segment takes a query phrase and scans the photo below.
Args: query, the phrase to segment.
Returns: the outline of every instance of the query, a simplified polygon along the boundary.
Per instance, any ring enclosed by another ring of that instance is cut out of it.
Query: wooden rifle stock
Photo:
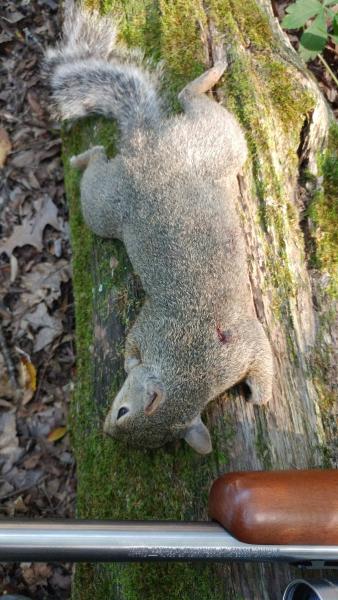
[[[219,522],[235,537],[243,542],[254,544],[266,544],[338,545],[338,470],[291,470],[287,471],[261,472],[237,472],[226,474],[215,481],[211,489],[209,500],[209,513],[211,518]]]

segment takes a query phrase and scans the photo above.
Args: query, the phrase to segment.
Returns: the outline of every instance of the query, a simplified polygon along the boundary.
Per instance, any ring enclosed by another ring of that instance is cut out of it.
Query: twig
[[[319,53],[318,56],[319,59],[322,63],[331,76],[338,88],[338,79],[335,75],[326,61],[323,56]]]
[[[2,354],[4,358],[6,369],[8,373],[9,378],[11,385],[15,388],[17,387],[16,374],[14,364],[10,355],[10,353],[7,345],[6,340],[3,334],[2,326],[0,322],[0,349]]]

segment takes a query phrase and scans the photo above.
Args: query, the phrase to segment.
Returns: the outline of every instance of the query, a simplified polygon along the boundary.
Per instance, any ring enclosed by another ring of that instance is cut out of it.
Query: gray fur
[[[115,25],[110,17],[101,17],[97,11],[89,12],[82,8],[73,8],[66,17],[64,28],[64,40],[54,49],[48,49],[45,55],[45,67],[50,76],[55,106],[63,119],[79,118],[91,114],[101,114],[116,119],[121,129],[123,145],[127,144],[132,130],[139,127],[148,128],[156,127],[162,115],[162,111],[156,89],[161,72],[161,65],[152,72],[143,69],[141,64],[146,62],[141,51],[128,51],[115,45],[117,32]]]
[[[146,301],[126,340],[125,357],[126,380],[114,401],[105,423],[106,433],[143,447],[157,447],[176,437],[183,437],[200,453],[211,451],[209,432],[199,417],[206,405],[224,391],[245,379],[251,389],[251,402],[262,403],[270,400],[273,371],[271,348],[263,329],[254,313],[247,269],[244,239],[236,209],[237,176],[247,157],[246,142],[239,126],[232,114],[204,94],[222,77],[226,65],[220,62],[184,89],[179,95],[185,114],[161,119],[160,105],[150,75],[139,67],[109,60],[113,50],[109,34],[101,36],[102,30],[116,32],[109,21],[79,10],[74,21],[75,33],[67,24],[67,43],[54,53],[51,63],[54,94],[64,119],[98,111],[116,118],[122,130],[121,152],[112,160],[107,159],[103,148],[96,147],[73,159],[73,165],[84,169],[81,186],[81,199],[84,217],[90,228],[100,236],[121,238],[146,293]],[[81,39],[77,41],[77,31],[81,31]],[[62,60],[54,60],[58,52]],[[95,44],[97,34],[101,44]],[[124,414],[117,418],[120,408]]]

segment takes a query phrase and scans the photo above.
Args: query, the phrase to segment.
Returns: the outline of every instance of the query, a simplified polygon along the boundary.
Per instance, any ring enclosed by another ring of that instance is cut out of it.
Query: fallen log
[[[238,206],[245,234],[252,292],[257,315],[269,336],[275,359],[274,398],[267,408],[247,404],[242,388],[234,389],[214,402],[205,416],[211,429],[214,452],[203,458],[180,442],[155,451],[141,451],[123,446],[103,435],[102,425],[109,406],[123,380],[123,344],[143,297],[140,283],[134,275],[121,243],[95,238],[84,225],[79,206],[79,175],[69,167],[69,157],[86,149],[91,144],[104,144],[112,156],[117,138],[116,126],[102,119],[90,119],[64,134],[65,179],[70,208],[77,338],[77,381],[71,413],[72,433],[78,468],[78,517],[121,520],[206,520],[207,495],[212,480],[227,471],[335,466],[336,412],[334,342],[336,333],[333,308],[337,291],[337,264],[331,203],[334,193],[334,158],[337,129],[330,125],[329,112],[317,86],[282,33],[267,0],[250,0],[244,5],[237,0],[142,1],[106,2],[120,17],[121,36],[129,46],[141,46],[149,57],[165,60],[164,88],[174,109],[178,90],[212,64],[218,44],[231,45],[231,63],[222,85],[218,87],[215,100],[226,103],[236,113],[246,133],[250,156],[244,175],[239,178]],[[131,565],[87,564],[77,566],[73,593],[75,600],[117,598],[122,600],[189,599],[274,600],[292,577],[288,566],[259,564],[135,564]]]

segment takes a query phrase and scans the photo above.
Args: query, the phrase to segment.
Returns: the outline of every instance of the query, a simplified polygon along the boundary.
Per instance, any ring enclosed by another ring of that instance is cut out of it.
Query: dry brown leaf
[[[5,0],[1,5],[1,13],[0,36],[0,51],[4,74],[0,88],[1,116],[0,125],[7,130],[12,148],[1,171],[1,201],[2,205],[0,247],[14,234],[8,252],[9,260],[3,260],[0,297],[6,300],[0,311],[18,384],[14,391],[9,383],[6,367],[0,356],[0,414],[11,411],[15,405],[19,447],[22,453],[9,471],[0,476],[0,502],[4,516],[19,517],[29,512],[30,517],[71,517],[75,493],[75,485],[72,473],[74,468],[70,453],[67,434],[61,441],[47,442],[47,435],[65,422],[66,403],[69,396],[69,390],[65,383],[71,376],[73,346],[71,334],[72,320],[72,301],[67,268],[62,260],[69,257],[69,233],[64,226],[65,205],[60,157],[60,141],[55,138],[56,128],[47,125],[48,91],[41,78],[41,61],[43,48],[53,43],[58,26],[56,11],[59,3],[52,0],[42,0],[37,3],[26,0]],[[25,563],[21,566],[0,565],[0,597],[6,587],[11,594],[23,593],[35,600],[50,597],[66,600],[70,597],[71,566],[54,564],[47,568]],[[22,321],[26,314],[35,310],[41,301],[46,305],[49,314],[63,324],[62,346],[57,349],[58,338],[36,355],[32,354],[37,334],[41,342],[46,342],[46,334],[53,338],[56,332],[44,322],[40,328]],[[47,228],[41,220],[45,207],[44,195],[48,196],[59,209],[60,220],[56,218],[56,210],[53,206],[55,219],[46,219]],[[42,377],[38,394],[32,390],[33,380],[29,365],[32,360]],[[27,370],[21,360],[17,345],[31,352]],[[26,404],[33,393],[36,400]],[[4,424],[0,421],[0,441]],[[1,464],[6,458],[1,454]],[[17,229],[19,224],[26,227]]]
[[[34,352],[38,352],[53,342],[55,338],[61,335],[63,329],[61,323],[54,318],[53,327],[45,327],[40,330],[37,335],[35,340],[34,347]]]
[[[15,167],[19,169],[26,167],[30,167],[35,163],[37,159],[36,155],[33,150],[23,150],[25,151],[20,151],[16,153],[16,154],[11,160],[11,166]]]
[[[0,44],[2,44],[7,43],[7,42],[12,40],[13,39],[13,35],[12,34],[8,32],[2,31],[0,34]]]
[[[26,322],[31,326],[34,331],[38,331],[34,343],[34,352],[37,352],[51,343],[54,339],[62,334],[63,329],[61,319],[57,319],[55,316],[51,316],[48,312],[45,304],[42,301],[35,310],[25,316],[22,323]]]
[[[10,409],[12,408],[12,404],[7,400],[4,400],[6,399],[0,397],[0,408]],[[0,390],[0,395],[1,393],[1,388]]]
[[[22,573],[24,578],[26,582],[29,586],[46,585],[48,578],[53,574],[52,568],[50,565],[43,563],[21,563]]]
[[[71,582],[71,577],[69,574],[63,575],[60,568],[56,568],[50,582],[52,586],[56,586],[64,590],[66,590],[70,588]]]
[[[22,463],[25,469],[34,469],[41,461],[42,455],[41,453],[37,453],[35,454],[34,454],[25,459]]]
[[[5,16],[2,17],[4,20],[12,24],[14,24],[25,18],[25,15],[16,10],[12,10],[14,11],[8,11]]]
[[[41,118],[42,118],[43,114],[43,110],[39,102],[38,101],[36,94],[31,91],[27,93],[27,99],[30,106],[33,112]]]
[[[23,513],[27,512],[28,509],[27,506],[26,506],[22,496],[21,495],[15,499],[13,503],[15,513]]]
[[[43,247],[43,233],[46,226],[50,225],[58,230],[63,229],[57,214],[57,208],[50,197],[44,197],[41,208],[39,209],[33,217],[24,221],[23,224],[15,226],[11,235],[7,240],[3,241],[0,245],[0,253],[3,252],[10,256],[14,248],[26,245],[30,245],[41,251]]]
[[[18,396],[18,390],[14,389],[13,385],[9,379],[7,371],[5,364],[4,359],[0,352],[0,398],[2,402],[1,406],[6,407],[5,399],[10,400],[15,400]],[[1,435],[1,428],[0,433]]]
[[[21,455],[22,451],[19,447],[19,443],[17,435],[15,410],[0,413],[0,429],[1,433],[0,440],[0,461],[1,473],[4,474],[8,472]]]
[[[34,395],[34,391],[30,389],[25,389],[23,390],[22,399],[22,405],[27,405],[32,399]]]
[[[36,390],[36,369],[32,362],[29,361],[23,358],[21,359],[24,364],[25,369],[26,373],[26,380],[25,385],[26,389],[30,389],[34,391]]]
[[[0,168],[4,166],[7,156],[11,150],[11,144],[10,139],[7,132],[4,128],[0,127]]]
[[[59,440],[63,438],[67,431],[67,429],[64,425],[63,427],[58,427],[51,431],[47,437],[48,441],[50,442],[54,442]]]
[[[0,379],[0,395],[1,399],[5,398],[9,399],[13,399],[15,396],[15,392],[6,372],[4,370],[1,374]]]
[[[39,263],[35,265],[33,270],[22,277],[21,280],[22,286],[28,291],[21,294],[21,302],[29,306],[32,306],[44,300],[50,308],[54,301],[60,297],[61,293],[61,283],[67,282],[70,277],[70,266],[68,261],[64,260],[60,260],[54,263],[48,262]]]
[[[4,483],[0,483],[0,499],[6,496],[11,494],[14,490],[15,489],[13,485],[6,481],[2,482]]]
[[[19,378],[20,384],[23,389],[22,404],[25,405],[32,399],[36,390],[36,386],[37,374],[35,366],[33,365],[28,354],[20,352],[19,373]]]

